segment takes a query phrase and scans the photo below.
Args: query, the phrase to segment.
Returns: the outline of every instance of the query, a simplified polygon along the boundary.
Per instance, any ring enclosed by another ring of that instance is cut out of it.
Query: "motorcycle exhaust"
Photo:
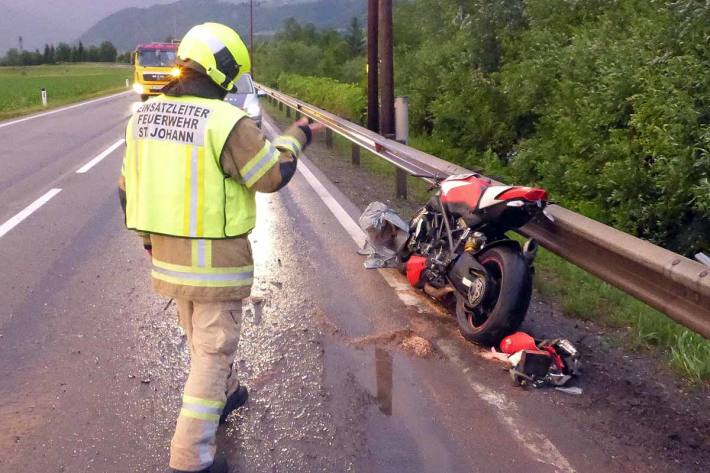
[[[446,286],[441,288],[437,288],[433,286],[428,283],[425,283],[424,288],[424,292],[431,297],[436,299],[441,300],[447,295],[454,292],[454,288],[450,286]]]
[[[537,253],[539,245],[537,241],[533,238],[529,238],[524,244],[522,249],[522,253],[528,265],[532,265]]]

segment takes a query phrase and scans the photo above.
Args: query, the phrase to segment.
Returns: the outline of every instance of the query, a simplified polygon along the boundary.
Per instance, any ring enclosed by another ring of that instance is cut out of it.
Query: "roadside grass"
[[[676,323],[663,314],[548,251],[541,248],[536,259],[535,287],[542,297],[557,304],[566,315],[599,323],[622,330],[622,336],[610,338],[629,350],[658,350],[673,369],[691,383],[704,384],[710,381],[710,341]],[[395,167],[368,151],[361,150],[361,167],[375,174],[390,177],[394,183]],[[412,177],[408,178],[409,200],[424,203],[430,194],[427,183]],[[350,160],[351,146],[349,141],[333,133],[334,154],[339,159]],[[264,99],[263,104],[271,115],[284,114]],[[521,242],[525,238],[515,235]]]
[[[94,63],[81,63],[83,64],[30,66],[20,67],[0,67],[0,119],[5,119],[38,111],[49,109],[70,103],[125,90],[125,79],[131,77],[131,67],[123,65]],[[42,107],[40,91],[44,87],[48,92],[48,107]]]

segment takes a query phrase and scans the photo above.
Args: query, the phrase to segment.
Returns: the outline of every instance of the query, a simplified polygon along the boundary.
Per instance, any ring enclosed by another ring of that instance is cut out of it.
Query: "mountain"
[[[79,38],[84,44],[98,44],[106,40],[110,41],[121,51],[132,50],[137,44],[154,41],[162,41],[170,37],[180,39],[193,25],[208,21],[220,22],[235,28],[247,41],[249,22],[249,3],[234,4],[213,0],[180,0],[170,4],[155,5],[145,8],[127,8],[110,15],[97,23]],[[277,0],[277,2],[254,3],[254,35],[269,35],[279,30],[286,19],[292,17],[303,23],[312,23],[317,26],[339,28],[345,27],[353,16],[364,17],[368,3],[363,0],[319,0],[315,1],[301,0]]]

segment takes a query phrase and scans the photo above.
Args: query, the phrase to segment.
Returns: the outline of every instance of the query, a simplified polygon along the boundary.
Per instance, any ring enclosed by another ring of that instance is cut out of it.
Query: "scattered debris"
[[[548,384],[559,387],[568,383],[579,371],[579,353],[569,340],[563,339],[537,341],[534,349],[523,349],[510,356],[509,360],[512,366],[510,370],[511,376],[516,385],[525,385],[530,384],[537,388]],[[525,340],[523,336],[518,336],[517,341]]]
[[[164,313],[170,306],[173,302],[174,300],[175,299],[171,298],[164,307],[163,310]]]
[[[556,390],[567,394],[576,395],[581,395],[583,392],[582,388],[578,387],[562,387],[559,386],[555,387]]]

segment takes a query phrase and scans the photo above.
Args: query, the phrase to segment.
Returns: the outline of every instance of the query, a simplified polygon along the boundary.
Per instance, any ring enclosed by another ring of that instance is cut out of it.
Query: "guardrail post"
[[[397,97],[395,100],[395,140],[404,144],[408,144],[408,134],[409,130],[408,121],[408,97]],[[407,173],[403,170],[397,167],[396,174],[396,195],[398,198],[407,199]]]
[[[286,109],[286,117],[291,117],[291,108],[287,106]]]
[[[301,116],[300,108],[297,107],[295,111],[295,119],[298,120],[302,117]]]
[[[351,155],[351,164],[355,166],[360,166],[360,146],[354,143],[352,144]]]
[[[326,128],[325,133],[325,141],[326,145],[329,149],[333,147],[333,134],[331,129],[330,128]]]
[[[279,101],[278,104],[278,109],[279,111],[283,111],[283,103]]]

